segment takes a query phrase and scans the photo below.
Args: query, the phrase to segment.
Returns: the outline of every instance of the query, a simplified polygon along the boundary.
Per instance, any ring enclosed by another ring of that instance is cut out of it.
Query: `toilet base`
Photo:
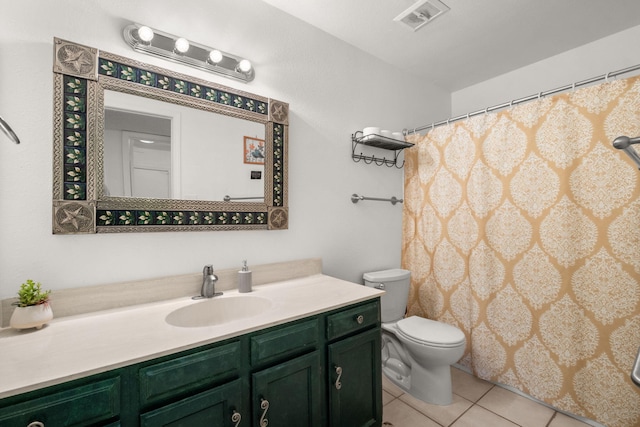
[[[406,373],[407,366],[401,366],[405,369],[397,369],[400,364],[388,363],[382,366],[382,373],[393,383],[407,393],[420,400],[430,404],[446,406],[452,404],[452,394],[451,367],[448,365],[436,367],[426,370],[414,363],[410,369],[410,373]]]
[[[452,402],[452,393],[451,370],[450,365],[445,365],[430,367],[426,369],[415,362],[412,367],[409,393],[413,396],[427,403],[438,405],[450,405]]]
[[[383,374],[394,384],[400,388],[406,393],[410,393],[410,389],[411,379],[410,375],[406,375],[397,371],[391,367],[387,366],[383,366],[382,369]]]

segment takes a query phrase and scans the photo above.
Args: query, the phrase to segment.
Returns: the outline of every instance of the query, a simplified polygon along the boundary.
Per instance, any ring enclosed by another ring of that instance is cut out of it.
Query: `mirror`
[[[264,155],[258,148],[264,149],[264,125],[259,123],[133,95],[107,90],[104,94],[105,121],[104,142],[104,187],[109,196],[162,198],[188,200],[212,200],[221,201],[228,197],[260,200],[264,198]],[[261,157],[257,158],[250,155],[255,151]],[[253,141],[245,144],[245,138],[249,138]]]
[[[288,225],[287,187],[288,107],[285,103],[212,83],[57,38],[54,42],[54,152],[53,233],[60,234],[123,232],[264,229],[286,229]]]

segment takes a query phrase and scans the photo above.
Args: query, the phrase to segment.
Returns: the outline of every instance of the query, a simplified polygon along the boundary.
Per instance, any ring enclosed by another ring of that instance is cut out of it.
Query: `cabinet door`
[[[377,328],[329,345],[329,362],[328,367],[329,389],[329,418],[331,427],[350,427],[381,426],[382,418],[382,402],[380,330]]]
[[[324,401],[322,393],[322,369],[319,351],[315,351],[311,353],[263,370],[252,375],[253,425],[258,426],[291,427],[318,427],[323,426]]]
[[[233,427],[247,424],[246,422],[240,423],[246,412],[241,410],[241,379],[229,383],[198,394],[140,415],[140,427],[151,427],[168,426],[175,427],[182,426],[186,427],[203,426]]]

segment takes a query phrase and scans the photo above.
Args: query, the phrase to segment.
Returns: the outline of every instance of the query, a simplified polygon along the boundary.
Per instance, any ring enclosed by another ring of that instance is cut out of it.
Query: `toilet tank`
[[[385,290],[385,294],[381,296],[381,319],[383,323],[392,322],[402,319],[406,312],[410,283],[410,271],[402,269],[390,269],[363,274],[364,285]]]

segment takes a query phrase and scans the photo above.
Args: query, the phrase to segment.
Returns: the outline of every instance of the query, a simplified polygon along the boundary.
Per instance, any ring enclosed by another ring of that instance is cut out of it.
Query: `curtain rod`
[[[427,129],[433,129],[433,128],[478,115],[483,114],[522,103],[571,89],[572,90],[578,87],[590,84],[602,80],[608,81],[609,77],[614,77],[638,70],[640,70],[640,64],[602,75],[546,91],[539,92],[539,93],[500,104],[485,108],[484,110],[480,110],[451,118],[430,124],[410,129],[404,129],[405,135]]]

